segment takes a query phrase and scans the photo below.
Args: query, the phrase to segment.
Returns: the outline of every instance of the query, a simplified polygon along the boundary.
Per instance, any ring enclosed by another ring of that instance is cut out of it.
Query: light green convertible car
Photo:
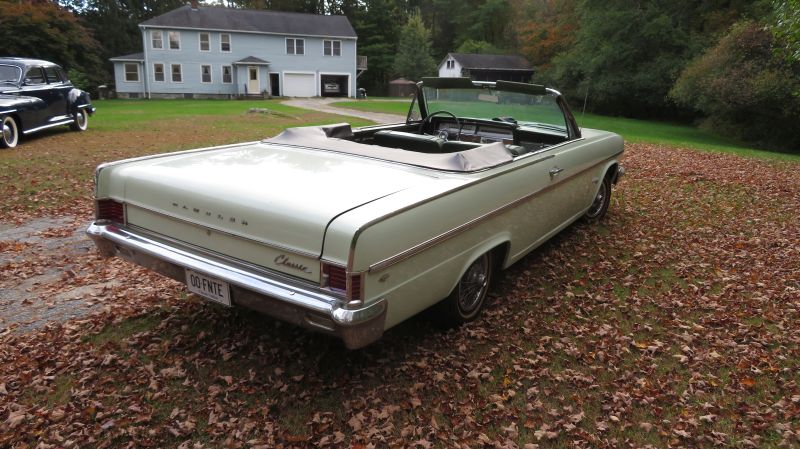
[[[341,338],[349,349],[362,347],[379,339],[386,330],[434,305],[444,321],[455,325],[476,319],[481,312],[494,271],[508,267],[578,218],[599,219],[607,212],[612,187],[624,172],[618,161],[624,149],[620,135],[578,127],[561,94],[538,85],[509,82],[474,82],[464,78],[429,78],[421,82],[405,123],[351,129],[349,124],[293,128],[264,141],[172,153],[103,164],[96,170],[96,219],[86,231],[104,255],[116,255],[185,283],[189,291],[226,306],[244,306],[289,322]]]

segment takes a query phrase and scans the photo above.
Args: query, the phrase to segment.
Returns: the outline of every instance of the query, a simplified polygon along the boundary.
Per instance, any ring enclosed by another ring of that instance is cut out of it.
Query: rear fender
[[[68,94],[69,110],[70,114],[75,115],[80,109],[86,109],[89,114],[93,113],[95,109],[92,107],[89,93],[77,88],[73,88]]]

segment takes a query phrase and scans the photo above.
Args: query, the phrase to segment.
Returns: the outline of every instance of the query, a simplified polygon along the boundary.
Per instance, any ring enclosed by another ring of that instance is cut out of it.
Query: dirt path
[[[405,122],[405,117],[400,115],[365,111],[331,106],[330,103],[343,100],[339,98],[297,98],[281,102],[286,105],[334,114],[347,115],[374,121],[381,124]]]

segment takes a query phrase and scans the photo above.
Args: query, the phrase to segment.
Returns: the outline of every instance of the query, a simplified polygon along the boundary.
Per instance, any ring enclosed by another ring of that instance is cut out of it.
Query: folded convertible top
[[[359,143],[335,137],[329,137],[324,126],[289,128],[277,136],[263,140],[268,143],[318,149],[369,157],[394,162],[450,172],[473,172],[493,167],[513,161],[513,156],[503,143],[497,142],[458,152],[429,154],[394,148]]]

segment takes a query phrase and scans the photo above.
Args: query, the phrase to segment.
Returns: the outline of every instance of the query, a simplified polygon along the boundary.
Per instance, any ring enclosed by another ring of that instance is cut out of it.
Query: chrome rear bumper
[[[341,338],[349,349],[356,349],[367,345],[382,337],[386,314],[386,300],[382,298],[358,309],[345,308],[343,299],[305,281],[301,281],[266,270],[253,268],[225,259],[202,253],[181,245],[152,236],[144,232],[122,227],[106,221],[96,221],[89,226],[86,232],[104,256],[117,256],[186,284],[185,273],[186,268],[226,281],[230,284],[232,304],[252,309],[288,322]]]

